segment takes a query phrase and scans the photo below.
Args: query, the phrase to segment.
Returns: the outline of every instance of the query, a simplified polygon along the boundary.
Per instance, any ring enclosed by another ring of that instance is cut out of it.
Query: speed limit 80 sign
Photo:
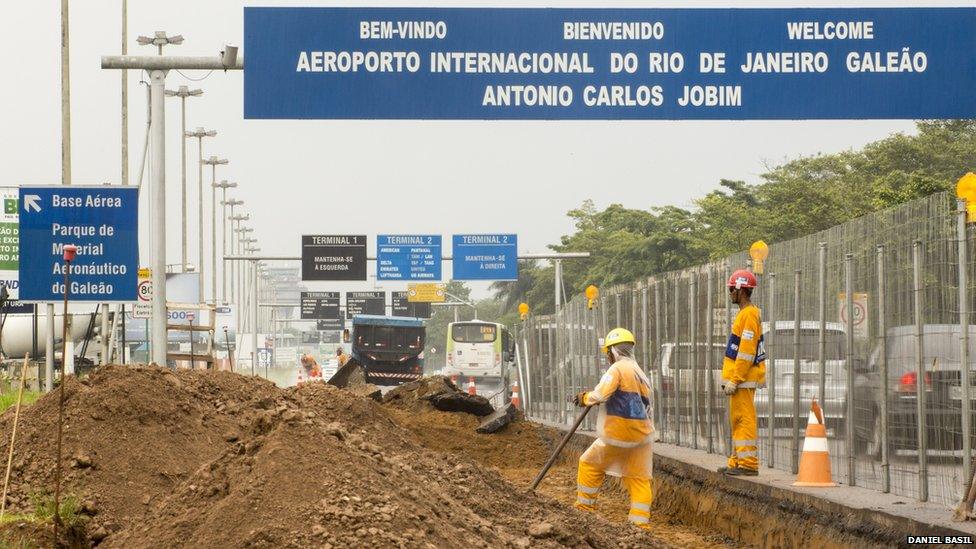
[[[153,293],[151,274],[151,269],[147,268],[140,268],[138,272],[138,281],[137,292],[138,300],[133,308],[133,318],[142,319],[146,319],[151,318],[152,308],[151,302]]]

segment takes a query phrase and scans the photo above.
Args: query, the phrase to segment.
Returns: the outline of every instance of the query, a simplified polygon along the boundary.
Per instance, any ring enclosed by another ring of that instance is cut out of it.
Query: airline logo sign
[[[408,285],[407,296],[409,302],[418,303],[445,302],[445,291],[446,285],[441,283],[413,283]]]
[[[346,318],[351,319],[356,315],[362,314],[383,316],[385,314],[386,300],[384,291],[363,291],[359,292],[346,292]]]
[[[442,237],[438,235],[377,235],[377,277],[381,280],[441,280],[441,249]]]
[[[976,8],[580,9],[522,8],[348,8],[250,7],[243,9],[248,70],[244,74],[244,115],[250,119],[722,119],[947,119],[976,117],[976,105],[969,91],[976,87],[976,67],[970,57],[976,46]]]
[[[300,314],[302,320],[310,320],[341,319],[340,308],[340,292],[301,292],[300,297]]]
[[[483,234],[481,235],[453,235],[453,280],[518,280],[517,247],[517,234]]]

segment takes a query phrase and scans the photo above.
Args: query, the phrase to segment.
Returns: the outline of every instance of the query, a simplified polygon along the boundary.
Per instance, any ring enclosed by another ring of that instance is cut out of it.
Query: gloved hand
[[[732,382],[726,382],[726,383],[723,388],[726,395],[730,396],[734,394],[737,389],[737,384],[736,384]]]
[[[584,407],[585,397],[585,392],[583,393],[578,393],[573,396],[572,401],[576,406],[580,407]]]

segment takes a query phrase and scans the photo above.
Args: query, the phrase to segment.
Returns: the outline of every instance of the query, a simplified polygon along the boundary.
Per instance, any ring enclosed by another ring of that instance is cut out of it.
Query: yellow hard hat
[[[609,332],[603,342],[602,350],[605,354],[610,347],[622,343],[626,343],[637,344],[633,333],[626,329],[622,328],[615,328]]]

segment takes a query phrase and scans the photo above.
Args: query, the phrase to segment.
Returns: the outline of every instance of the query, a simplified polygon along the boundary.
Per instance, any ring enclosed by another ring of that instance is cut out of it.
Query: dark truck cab
[[[355,315],[352,322],[352,360],[362,367],[367,383],[386,386],[397,385],[419,379],[423,376],[423,351],[425,343],[425,328],[423,320],[417,318],[369,315]]]

